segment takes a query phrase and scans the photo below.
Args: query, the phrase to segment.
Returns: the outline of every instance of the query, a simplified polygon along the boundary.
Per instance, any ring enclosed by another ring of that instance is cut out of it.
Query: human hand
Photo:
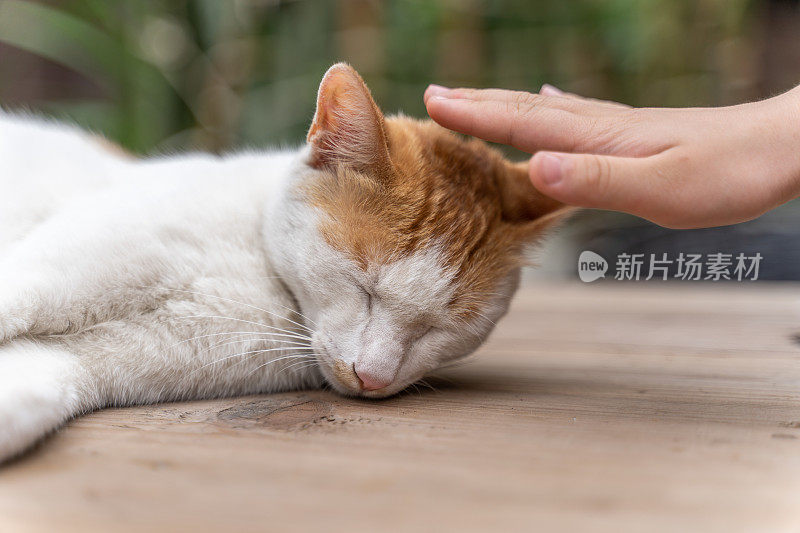
[[[450,89],[431,84],[423,96],[429,115],[444,127],[490,141],[511,145],[534,155],[529,164],[530,179],[538,190],[567,204],[627,212],[670,228],[691,228],[727,225],[752,219],[800,194],[800,87],[779,96],[763,101],[722,108],[632,108],[621,104],[578,97],[545,85],[539,94],[493,89]]]

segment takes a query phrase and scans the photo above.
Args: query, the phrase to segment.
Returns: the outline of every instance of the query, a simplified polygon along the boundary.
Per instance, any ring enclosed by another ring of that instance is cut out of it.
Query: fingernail
[[[541,95],[552,96],[560,96],[564,94],[564,92],[557,88],[549,84],[545,83],[542,86],[539,92]]]
[[[444,98],[450,93],[451,89],[443,86],[434,84],[430,84],[425,92],[425,99],[436,96]]]
[[[543,182],[547,185],[556,185],[562,178],[562,168],[563,158],[558,155],[550,153],[546,153],[542,157],[539,165]]]

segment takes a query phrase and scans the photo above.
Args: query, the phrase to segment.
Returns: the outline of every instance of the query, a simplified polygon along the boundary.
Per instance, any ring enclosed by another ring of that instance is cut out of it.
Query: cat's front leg
[[[59,348],[28,340],[15,340],[0,347],[0,463],[24,451],[40,439],[66,422],[70,418],[99,406],[99,396],[94,382],[74,354]]]
[[[0,280],[0,343],[29,332],[33,324],[36,311],[40,306],[40,296],[36,294],[36,290],[18,275],[12,271],[6,271]]]
[[[30,318],[24,310],[20,312],[14,305],[3,301],[0,295],[0,343],[29,331],[31,323]]]
[[[87,305],[79,305],[81,288],[72,286],[60,274],[32,266],[26,269],[20,268],[0,268],[0,343],[24,334],[55,334],[68,332],[71,327],[75,327],[85,320],[86,312],[81,312],[81,306],[85,309]]]
[[[74,332],[97,323],[148,309],[160,297],[155,291],[142,289],[163,280],[176,284],[164,271],[169,263],[169,248],[150,236],[146,229],[132,235],[129,229],[115,227],[113,220],[100,229],[100,222],[91,228],[70,229],[70,220],[76,216],[68,212],[66,216],[53,218],[0,258],[0,342],[25,334],[48,335]]]

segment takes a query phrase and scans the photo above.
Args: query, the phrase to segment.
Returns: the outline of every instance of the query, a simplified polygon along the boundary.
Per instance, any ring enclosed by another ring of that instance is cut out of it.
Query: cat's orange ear
[[[568,206],[538,191],[532,184],[528,175],[528,163],[523,163],[509,164],[507,170],[500,184],[500,189],[503,217],[507,221],[521,229],[524,235],[536,236],[543,231],[563,221],[576,211],[575,207]]]
[[[391,165],[390,161],[383,116],[372,98],[368,88],[356,71],[346,63],[337,63],[330,68],[323,77],[318,93],[316,113],[306,139],[311,146],[310,165],[315,168],[330,166],[343,165],[360,170],[388,170]]]

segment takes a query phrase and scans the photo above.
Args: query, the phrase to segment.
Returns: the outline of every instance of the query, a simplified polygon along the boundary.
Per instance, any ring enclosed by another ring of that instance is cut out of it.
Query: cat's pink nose
[[[371,391],[382,389],[390,385],[392,380],[386,380],[385,378],[381,378],[367,371],[356,369],[356,374],[359,380],[362,390]]]

